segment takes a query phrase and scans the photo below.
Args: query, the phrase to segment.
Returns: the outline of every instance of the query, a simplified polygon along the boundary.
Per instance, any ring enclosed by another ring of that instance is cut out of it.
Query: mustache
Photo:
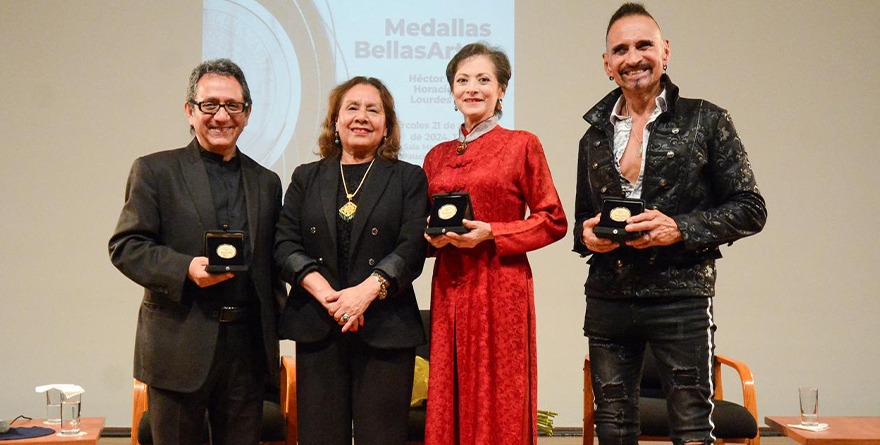
[[[645,61],[634,66],[630,66],[622,68],[620,71],[621,74],[625,74],[631,72],[631,71],[646,70],[651,70],[651,65]]]

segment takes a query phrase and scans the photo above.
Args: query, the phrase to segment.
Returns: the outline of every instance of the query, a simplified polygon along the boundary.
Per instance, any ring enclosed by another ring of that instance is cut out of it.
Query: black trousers
[[[210,443],[214,445],[255,445],[259,443],[262,421],[262,410],[266,378],[265,361],[256,329],[247,323],[227,323],[221,325],[217,347],[211,369],[204,385],[194,393],[185,393],[150,387],[148,400],[152,438],[155,445],[192,445],[204,443],[206,412],[209,425]]]
[[[584,332],[589,336],[589,348],[594,396],[596,432],[601,445],[638,445],[639,425],[639,385],[646,344],[650,344],[657,361],[658,369],[663,385],[669,392],[667,400],[672,444],[680,445],[687,442],[713,443],[715,439],[711,420],[713,387],[712,364],[714,352],[714,338],[713,299],[706,297],[688,298],[607,300],[588,298]]]
[[[351,445],[353,427],[355,444],[360,445],[402,445],[406,443],[408,419],[413,380],[415,348],[389,350],[370,347],[355,334],[335,334],[320,342],[296,345],[298,430],[300,445]]]

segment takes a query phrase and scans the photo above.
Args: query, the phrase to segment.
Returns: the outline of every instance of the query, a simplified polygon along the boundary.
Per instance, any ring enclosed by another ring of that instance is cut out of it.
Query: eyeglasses
[[[249,106],[249,104],[240,102],[235,102],[221,103],[206,101],[201,102],[189,101],[190,104],[195,106],[203,113],[212,115],[219,112],[220,108],[224,108],[229,115],[239,114],[245,111]]]

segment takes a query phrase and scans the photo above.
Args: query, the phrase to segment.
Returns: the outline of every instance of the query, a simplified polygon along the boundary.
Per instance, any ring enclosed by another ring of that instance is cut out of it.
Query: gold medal
[[[453,204],[446,204],[438,209],[438,215],[440,219],[447,220],[455,216],[457,212],[457,207]]]
[[[628,208],[624,207],[617,207],[612,209],[609,213],[610,218],[614,221],[619,222],[624,222],[631,216],[631,212]]]
[[[220,244],[216,249],[216,253],[218,257],[225,259],[231,259],[235,257],[237,253],[237,249],[233,245],[229,244]]]

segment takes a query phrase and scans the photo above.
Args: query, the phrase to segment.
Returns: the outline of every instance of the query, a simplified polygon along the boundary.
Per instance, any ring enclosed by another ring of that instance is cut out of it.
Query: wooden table
[[[87,433],[82,435],[67,437],[62,437],[57,435],[61,425],[48,425],[43,423],[46,419],[36,419],[28,421],[17,420],[11,427],[30,427],[35,426],[55,429],[55,433],[48,435],[39,437],[9,441],[2,441],[0,443],[12,445],[25,444],[54,445],[68,445],[72,443],[79,445],[97,445],[101,433],[104,427],[105,422],[105,418],[99,417],[94,418],[80,418],[80,430]]]
[[[789,424],[799,424],[800,417],[768,416],[765,420],[766,425],[773,429],[782,433],[801,444],[808,445],[880,445],[880,417],[819,417],[819,423],[828,423],[829,429],[817,432],[788,427]]]

